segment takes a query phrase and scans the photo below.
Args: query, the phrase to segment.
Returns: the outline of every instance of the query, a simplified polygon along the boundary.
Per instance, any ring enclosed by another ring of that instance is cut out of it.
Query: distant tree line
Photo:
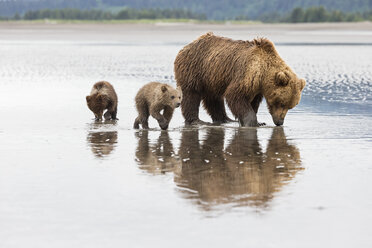
[[[15,14],[11,19],[16,20],[30,20],[49,19],[72,20],[126,20],[149,19],[190,19],[205,20],[206,16],[203,14],[193,13],[192,11],[185,9],[141,9],[143,10],[135,9],[124,9],[116,13],[113,13],[109,11],[95,10],[97,9],[87,10],[82,10],[76,9],[67,8],[63,9],[48,9],[29,11],[25,12],[24,15]]]
[[[346,13],[338,10],[329,11],[321,5],[317,7],[312,7],[305,9],[299,7],[295,8],[288,14],[282,15],[276,12],[264,14],[258,17],[258,19],[264,22],[276,22],[297,23],[301,23],[312,22],[310,23],[319,22],[349,22],[368,21],[372,21],[372,10],[361,12],[350,12]],[[245,16],[238,16],[235,20],[249,20],[249,17]]]
[[[314,6],[324,6],[328,11],[338,10],[347,13],[361,12],[372,10],[372,0],[186,0],[94,0],[0,0],[0,16],[13,17],[17,12],[21,15],[30,10],[53,9],[63,9],[68,8],[84,10],[90,10],[94,9],[109,10],[126,8],[137,9],[187,9],[197,13],[205,13],[208,20],[231,20],[238,16],[245,18],[249,17],[252,20],[262,19],[264,17],[269,18],[274,15],[276,17],[284,15],[296,7],[300,7],[304,9]]]
[[[127,20],[150,19],[187,19],[206,20],[207,18],[205,14],[196,13],[188,9],[161,9],[157,8],[141,9],[126,8],[115,13],[98,9],[86,9],[64,8],[62,9],[51,9],[33,10],[25,12],[24,15],[16,13],[13,17],[0,17],[0,20],[27,20],[50,19],[73,20]],[[347,22],[372,21],[372,10],[368,10],[363,12],[345,12],[337,10],[328,10],[322,6],[303,9],[299,7],[295,8],[290,12],[286,14],[280,14],[279,12],[265,13],[256,18],[251,18],[247,15],[239,15],[232,19],[239,20],[258,20],[263,22],[274,23],[280,22],[291,23],[318,22]]]
[[[358,12],[350,13],[346,13],[338,10],[328,11],[322,6],[318,7],[313,7],[305,9],[300,8],[296,8],[292,10],[292,11],[288,16],[284,18],[284,21],[289,22],[295,23],[304,22],[350,22],[363,21],[367,20],[372,21],[372,11]]]

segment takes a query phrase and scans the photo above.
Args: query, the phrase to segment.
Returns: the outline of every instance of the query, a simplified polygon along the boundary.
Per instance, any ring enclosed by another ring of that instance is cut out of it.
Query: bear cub
[[[108,82],[104,81],[101,81],[94,84],[92,89],[90,95],[86,97],[87,104],[89,108],[95,115],[95,120],[98,121],[102,120],[102,116],[105,109],[107,109],[104,115],[105,120],[117,120],[117,110],[118,98],[116,93],[112,85]]]
[[[157,82],[150,82],[141,88],[138,92],[135,98],[136,107],[138,112],[138,116],[135,120],[133,127],[138,130],[140,123],[143,129],[148,129],[148,119],[150,115],[157,120],[161,129],[166,130],[168,127],[174,111],[174,109],[180,106],[182,98],[182,90],[178,87],[176,89],[169,85]],[[163,110],[163,114],[159,113]]]

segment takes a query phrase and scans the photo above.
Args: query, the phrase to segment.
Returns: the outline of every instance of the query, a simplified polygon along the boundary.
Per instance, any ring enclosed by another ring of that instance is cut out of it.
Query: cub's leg
[[[102,120],[103,110],[99,110],[96,114],[95,112],[95,120],[97,121],[101,121]]]
[[[168,106],[167,105],[164,109],[164,111],[163,115],[167,122],[166,128],[164,129],[167,129],[172,118],[174,111],[174,109]]]
[[[139,129],[139,124],[141,124],[143,129],[147,129],[149,128],[148,123],[148,119],[149,115],[141,114],[135,119],[134,125],[133,123],[133,128],[135,129]]]
[[[149,112],[148,105],[145,103],[138,103],[136,104],[137,110],[139,115],[138,116],[135,120],[133,127],[136,129],[138,129],[139,128],[139,124],[141,124],[143,129],[147,129],[149,128],[148,124]]]
[[[108,109],[104,115],[105,120],[110,120],[112,117],[111,113]]]
[[[117,107],[115,107],[111,113],[111,118],[114,120],[119,120],[117,117]]]
[[[108,120],[110,119],[115,120],[119,120],[116,118],[117,112],[117,107],[110,107],[104,115],[105,119]]]
[[[161,129],[166,130],[168,126],[168,122],[163,115],[160,114],[160,112],[163,108],[162,107],[158,105],[155,105],[150,107],[150,115],[157,120]]]

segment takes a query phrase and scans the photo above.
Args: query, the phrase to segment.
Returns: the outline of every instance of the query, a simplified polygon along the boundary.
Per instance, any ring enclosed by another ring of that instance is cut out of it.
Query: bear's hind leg
[[[139,127],[139,124],[141,124],[143,129],[147,129],[149,128],[148,124],[149,112],[148,106],[146,103],[142,102],[137,102],[136,105],[138,113],[138,117],[135,120],[133,127],[136,129],[140,128]]]
[[[201,99],[201,97],[199,93],[195,91],[190,90],[182,89],[183,98],[181,102],[181,106],[182,114],[185,119],[185,124],[187,125],[191,125],[201,123],[205,123],[199,120],[199,110]]]
[[[208,97],[208,96],[203,99],[203,104],[208,113],[211,117],[214,123],[224,123],[231,122],[234,120],[232,120],[227,116],[225,108],[224,101],[222,97],[218,98],[219,97]]]
[[[136,117],[135,121],[133,125],[134,130],[135,129],[139,129],[139,125],[140,123],[139,117]]]
[[[149,128],[148,123],[148,115],[147,117],[143,115],[139,115],[135,120],[133,126],[134,129],[139,129],[139,125],[141,124],[143,129],[147,129]]]
[[[110,115],[110,118],[113,120],[118,120],[117,115],[117,107],[114,107],[108,110],[108,111]]]
[[[110,111],[108,109],[104,115],[105,120],[110,120],[112,117],[112,115]]]
[[[146,119],[142,121],[142,128],[145,129],[149,129],[148,120],[148,118],[146,118]]]
[[[119,120],[117,117],[117,109],[115,109],[111,114],[111,118],[114,120]]]

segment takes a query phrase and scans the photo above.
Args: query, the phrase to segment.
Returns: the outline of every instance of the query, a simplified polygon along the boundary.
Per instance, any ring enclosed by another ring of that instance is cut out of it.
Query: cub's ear
[[[86,96],[86,100],[88,103],[91,99],[91,96]]]
[[[161,89],[164,94],[167,90],[167,88],[164,84],[161,88]]]
[[[275,79],[275,83],[279,86],[286,86],[288,84],[288,80],[289,81],[287,76],[285,72],[278,72],[277,74],[276,72]]]
[[[182,90],[180,86],[177,86],[176,90],[178,91],[181,96],[182,96]]]
[[[306,81],[304,79],[300,79],[300,91],[302,91],[306,85]]]
[[[96,102],[100,102],[104,101],[105,97],[104,95],[98,95],[95,100]]]

